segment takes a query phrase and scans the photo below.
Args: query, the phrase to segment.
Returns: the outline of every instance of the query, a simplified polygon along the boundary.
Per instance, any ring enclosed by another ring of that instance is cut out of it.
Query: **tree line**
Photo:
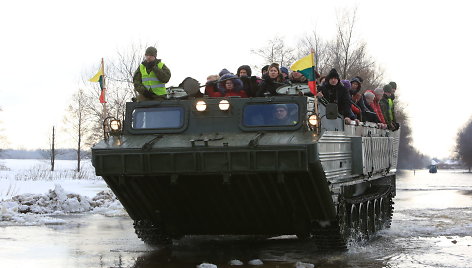
[[[456,143],[457,141],[456,149],[455,153],[456,153],[457,158],[467,167],[469,172],[471,172],[472,166],[472,116],[465,125],[458,133]]]

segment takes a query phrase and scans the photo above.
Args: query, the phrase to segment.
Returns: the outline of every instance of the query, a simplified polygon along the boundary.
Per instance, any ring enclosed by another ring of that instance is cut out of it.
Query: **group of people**
[[[339,113],[343,115],[346,124],[350,124],[353,120],[357,125],[361,122],[373,122],[378,124],[380,128],[384,129],[397,130],[400,125],[396,122],[394,100],[397,86],[395,82],[391,82],[380,88],[373,90],[361,90],[363,79],[357,76],[349,80],[341,80],[339,75],[336,69],[332,69],[327,76],[317,76],[319,80],[317,80],[318,88],[317,97],[324,98],[328,103],[337,103]],[[305,76],[299,72],[291,72],[285,67],[279,67],[278,63],[274,63],[266,66],[262,69],[262,78],[252,76],[252,69],[247,65],[242,65],[237,70],[236,75],[230,72],[226,69],[221,70],[218,75],[211,75],[207,77],[207,81],[205,87],[205,95],[212,97],[239,96],[242,97],[261,97],[267,95],[277,95],[276,89],[287,84],[307,83],[308,82]]]
[[[394,102],[397,85],[394,81],[373,90],[361,90],[363,79],[357,76],[349,80],[340,80],[339,74],[337,73],[336,69],[332,69],[326,77],[320,77],[320,83],[321,85],[318,90],[317,97],[326,99],[330,103],[337,103],[339,113],[343,115],[346,124],[350,124],[354,120],[357,125],[361,122],[372,122],[377,123],[380,128],[385,129],[396,130],[400,127],[395,116],[395,107]]]
[[[350,124],[353,120],[357,125],[361,122],[372,122],[376,123],[383,129],[397,130],[400,125],[396,122],[394,101],[397,84],[392,82],[374,90],[361,90],[363,79],[357,76],[349,80],[341,80],[337,70],[333,69],[325,76],[317,75],[318,90],[316,97],[325,99],[328,103],[337,103],[339,113],[343,115],[345,123]],[[269,95],[277,95],[277,89],[283,85],[301,83],[308,83],[307,78],[299,72],[289,72],[288,68],[279,66],[276,62],[262,67],[262,78],[253,75],[250,66],[244,64],[238,68],[235,75],[226,69],[222,69],[218,75],[208,75],[204,95],[211,97],[217,97],[238,96],[243,98],[252,97],[261,97]],[[135,89],[138,93],[137,101],[161,99],[166,95],[165,83],[169,81],[171,74],[169,69],[157,56],[157,49],[153,47],[147,47],[145,54],[145,59],[136,70],[133,79]]]
[[[262,78],[252,75],[252,71],[249,65],[243,65],[238,68],[235,75],[226,69],[221,70],[218,75],[211,75],[207,77],[207,81],[205,87],[205,95],[212,97],[238,96],[243,97],[260,97],[268,95],[277,95],[276,89],[281,86],[292,83],[307,83],[307,79],[299,72],[295,72],[289,73],[289,70],[285,67],[281,67],[276,63],[272,63],[271,65],[267,65],[262,68]]]

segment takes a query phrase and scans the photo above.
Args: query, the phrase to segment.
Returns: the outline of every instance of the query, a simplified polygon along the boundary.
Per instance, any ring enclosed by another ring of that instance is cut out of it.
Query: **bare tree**
[[[1,125],[2,125],[2,121],[0,119],[0,154],[3,150],[3,146],[4,148],[7,144],[7,140],[6,136],[4,136],[3,132],[4,130]],[[3,111],[1,107],[0,108],[0,112],[2,112]]]
[[[85,136],[85,146],[91,146],[102,138],[103,130],[103,122],[105,118],[112,116],[123,121],[126,106],[126,102],[131,101],[136,95],[133,83],[133,75],[143,59],[143,55],[146,48],[151,45],[145,44],[132,44],[127,48],[117,51],[116,57],[105,60],[105,72],[107,84],[106,95],[106,109],[98,102],[101,91],[98,83],[92,83],[87,80],[94,74],[88,73],[83,75],[83,82],[86,89],[84,92],[85,98],[84,105],[89,123],[88,126],[87,136]],[[94,70],[100,68],[97,66]]]
[[[66,126],[66,130],[70,133],[77,145],[76,149],[77,159],[77,167],[76,171],[80,173],[81,165],[81,161],[82,157],[81,153],[83,149],[86,136],[88,132],[90,123],[88,119],[89,117],[85,108],[86,107],[87,99],[83,89],[79,89],[73,96],[70,104],[67,110],[67,114],[65,117],[64,122]]]
[[[320,74],[327,73],[330,67],[329,64],[331,55],[329,52],[329,42],[325,41],[319,34],[316,29],[311,32],[311,34],[306,36],[299,41],[298,46],[298,58],[301,58],[310,54],[312,49],[315,51],[314,56],[315,66],[315,70]]]
[[[457,139],[457,145],[456,147],[457,153],[460,159],[464,165],[468,168],[469,172],[471,172],[472,166],[472,118],[471,118],[464,128],[461,129],[458,134]]]
[[[50,138],[49,139],[49,149],[41,150],[40,153],[42,157],[49,160],[50,162],[51,167],[51,171],[54,171],[55,167],[55,161],[57,156],[63,154],[61,151],[56,149],[56,135],[55,126],[53,126],[52,129],[52,134]]]
[[[109,78],[109,81],[113,81],[127,83],[124,85],[120,85],[126,87],[130,92],[132,96],[136,94],[133,88],[133,77],[134,73],[143,60],[144,51],[147,47],[152,46],[156,47],[155,43],[150,45],[146,44],[139,43],[137,44],[132,44],[127,48],[122,50],[118,50],[116,58],[111,59],[108,78]]]
[[[334,41],[330,42],[329,49],[331,55],[330,60],[330,64],[332,67],[337,69],[342,79],[350,79],[356,76],[361,76],[364,80],[363,84],[364,88],[374,88],[379,86],[383,78],[383,70],[377,67],[376,62],[367,54],[367,44],[365,41],[356,39],[355,29],[357,17],[357,9],[353,9],[349,10],[345,9],[337,12],[336,38]]]
[[[251,53],[255,54],[263,58],[263,63],[265,64],[278,63],[281,67],[284,66],[288,67],[297,60],[297,57],[295,49],[290,47],[286,45],[285,41],[281,37],[276,36],[271,40],[269,40],[267,46],[257,49],[251,50]]]

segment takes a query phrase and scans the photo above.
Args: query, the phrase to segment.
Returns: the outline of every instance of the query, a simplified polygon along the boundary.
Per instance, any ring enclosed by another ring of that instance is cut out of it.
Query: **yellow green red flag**
[[[101,91],[99,99],[100,103],[106,103],[105,98],[105,94],[106,90],[105,85],[104,64],[103,57],[102,59],[99,71],[90,79],[88,80],[91,82],[99,82],[100,87]]]
[[[317,91],[316,86],[316,77],[314,67],[315,67],[314,60],[314,53],[310,53],[309,55],[304,57],[300,59],[296,62],[289,68],[293,71],[294,71],[302,73],[308,80],[308,85],[310,89],[310,90],[315,96]]]
[[[99,82],[100,77],[104,75],[104,71],[103,64],[101,64],[100,67],[99,71],[91,78],[88,80],[91,82]]]

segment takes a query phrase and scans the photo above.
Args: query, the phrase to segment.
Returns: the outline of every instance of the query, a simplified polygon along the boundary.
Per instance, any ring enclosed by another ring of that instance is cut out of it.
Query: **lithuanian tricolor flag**
[[[99,99],[100,103],[106,103],[105,99],[105,95],[106,87],[105,89],[104,65],[103,58],[101,62],[100,68],[96,75],[89,79],[90,82],[99,82],[100,87],[101,91]]]
[[[314,54],[313,52],[309,55],[304,57],[299,60],[293,64],[290,68],[292,71],[296,71],[301,73],[306,77],[308,81],[308,85],[312,93],[315,95],[317,94],[316,81],[316,77],[314,67]]]

